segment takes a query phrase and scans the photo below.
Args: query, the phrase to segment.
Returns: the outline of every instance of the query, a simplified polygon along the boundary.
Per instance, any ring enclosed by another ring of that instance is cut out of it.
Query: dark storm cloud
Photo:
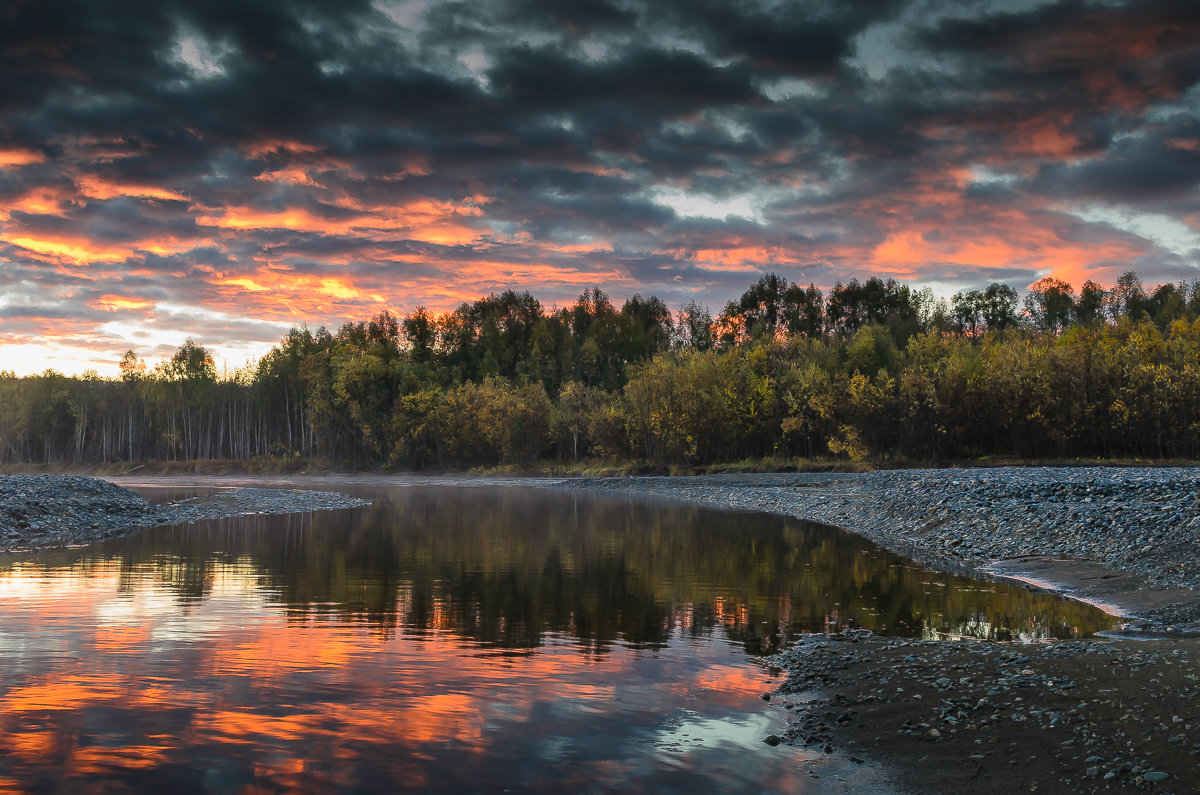
[[[1200,151],[1178,148],[1166,145],[1156,136],[1116,146],[1110,157],[1077,164],[1051,163],[1042,169],[1034,184],[1041,192],[1090,198],[1155,202],[1189,197],[1195,200],[1195,192],[1200,183]]]
[[[665,0],[642,5],[642,14],[646,20],[698,37],[718,57],[742,60],[767,73],[810,75],[826,75],[837,71],[843,58],[851,53],[853,37],[869,24],[886,20],[902,4],[894,2],[822,3],[729,3],[718,0]]]
[[[1074,281],[1136,262],[1148,280],[1197,268],[1175,241],[1151,237],[1119,219],[1153,213],[1194,231],[1200,175],[1200,8],[1185,2],[1094,3],[804,2],[697,0],[511,0],[493,3],[315,0],[103,3],[13,0],[0,13],[0,303],[7,324],[52,304],[59,324],[74,317],[84,338],[108,318],[161,333],[182,316],[153,309],[165,303],[217,313],[207,328],[252,332],[224,318],[244,313],[270,322],[337,323],[389,305],[436,307],[512,285],[561,303],[593,283],[621,298],[636,292],[721,304],[764,270],[824,285],[873,272],[958,286],[1000,278],[1019,287],[1050,271]],[[1121,208],[1096,221],[1095,206]]]

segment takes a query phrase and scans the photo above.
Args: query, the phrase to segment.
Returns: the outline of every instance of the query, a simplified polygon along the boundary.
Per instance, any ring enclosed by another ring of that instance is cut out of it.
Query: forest
[[[799,467],[814,461],[844,460],[857,466],[1001,459],[1200,459],[1200,282],[1146,286],[1130,271],[1108,288],[1089,281],[1079,289],[1049,276],[1033,284],[1024,298],[1003,283],[957,293],[948,301],[890,279],[853,280],[824,291],[768,273],[716,314],[693,301],[674,312],[657,297],[633,296],[618,308],[600,288],[587,289],[566,308],[549,309],[527,292],[503,291],[438,315],[421,308],[402,318],[387,312],[337,329],[296,327],[254,365],[220,374],[204,346],[188,339],[171,358],[149,369],[132,349],[120,359],[120,377],[0,374],[0,466],[225,461],[265,468],[327,467],[406,471],[443,471],[503,467],[530,469],[607,462],[632,467],[685,469],[752,460]]]

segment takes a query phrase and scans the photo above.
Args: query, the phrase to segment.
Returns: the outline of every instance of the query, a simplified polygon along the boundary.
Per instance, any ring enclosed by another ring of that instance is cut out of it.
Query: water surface
[[[357,490],[376,501],[371,508],[288,516],[256,516],[151,530],[89,547],[7,559],[0,568],[0,787],[56,791],[141,789],[206,790],[600,790],[628,788],[686,792],[731,789],[793,791],[826,786],[833,769],[814,780],[806,752],[761,743],[785,727],[784,710],[759,698],[774,682],[754,656],[778,649],[797,633],[860,626],[906,636],[962,635],[1000,639],[1074,637],[1111,627],[1113,619],[1090,607],[1026,589],[930,572],[848,533],[777,517],[523,487],[372,486]],[[206,491],[148,490],[158,500]]]

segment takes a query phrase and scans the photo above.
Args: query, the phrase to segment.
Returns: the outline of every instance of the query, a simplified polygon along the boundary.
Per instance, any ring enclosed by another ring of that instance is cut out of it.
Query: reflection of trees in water
[[[653,647],[665,643],[672,632],[706,637],[719,625],[751,654],[769,651],[799,632],[858,626],[904,636],[955,635],[990,638],[1076,636],[1110,626],[1110,620],[1094,608],[1015,587],[921,570],[849,533],[766,515],[719,512],[514,489],[432,489],[394,489],[368,509],[284,516],[254,516],[150,531],[85,549],[46,554],[41,560],[87,569],[101,559],[119,558],[125,578],[148,570],[185,599],[205,598],[222,568],[237,563],[254,572],[263,588],[298,622],[325,613],[369,623],[385,632],[449,632],[506,650],[542,645],[546,633],[564,633],[597,651],[616,640]]]

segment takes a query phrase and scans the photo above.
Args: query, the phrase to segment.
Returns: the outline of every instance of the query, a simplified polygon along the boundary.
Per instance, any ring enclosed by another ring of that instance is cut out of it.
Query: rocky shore
[[[786,671],[786,679],[769,700],[792,712],[793,719],[784,737],[767,739],[810,747],[857,762],[882,763],[897,790],[913,792],[1093,792],[1149,790],[1180,793],[1200,791],[1200,644],[1194,639],[1122,640],[1106,639],[1034,644],[889,639],[850,629],[834,636],[810,635],[767,662]]]
[[[134,492],[98,478],[60,475],[0,475],[0,553],[84,544],[129,533],[134,529],[251,514],[275,514],[358,507],[369,504],[364,500],[333,492],[280,489],[240,488],[162,505],[153,504]]]
[[[587,478],[566,482],[567,487],[632,493],[738,509],[765,511],[842,527],[865,536],[885,547],[936,568],[1020,579],[1105,605],[1150,627],[1200,627],[1200,468],[1008,467],[972,469],[881,471],[851,474],[824,473],[690,477]]]
[[[898,639],[858,630],[808,636],[765,662],[785,678],[779,688],[763,697],[791,713],[790,730],[766,742],[802,745],[849,761],[881,764],[896,792],[1200,792],[1200,582],[1200,469],[1103,467],[895,471],[848,474],[739,475],[686,478],[584,479],[566,485],[787,515],[846,528],[930,566],[992,577],[1011,577],[1098,603],[1131,619],[1137,630],[1120,636],[1035,644]]]

